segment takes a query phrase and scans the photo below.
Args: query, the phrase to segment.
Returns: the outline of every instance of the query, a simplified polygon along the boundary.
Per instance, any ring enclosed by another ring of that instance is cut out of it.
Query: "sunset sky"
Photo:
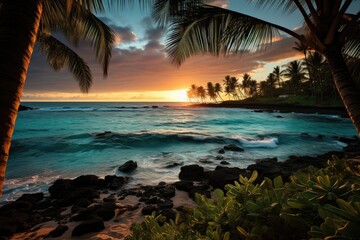
[[[250,73],[253,79],[260,81],[265,79],[267,74],[277,65],[282,66],[288,62],[303,57],[299,53],[293,50],[295,40],[285,35],[282,39],[273,43],[271,47],[265,51],[247,54],[216,58],[212,56],[204,55],[188,58],[180,68],[171,65],[164,51],[164,44],[166,36],[166,29],[158,28],[151,20],[149,11],[141,10],[137,6],[120,11],[107,13],[98,16],[117,33],[117,44],[113,51],[109,71],[109,76],[103,80],[101,69],[94,58],[94,54],[90,46],[83,46],[73,49],[88,62],[93,74],[93,84],[89,94],[82,94],[74,78],[65,70],[56,72],[49,67],[46,61],[46,57],[35,50],[31,61],[22,101],[186,101],[185,91],[191,84],[204,85],[209,81],[222,83],[225,75],[235,76],[241,78],[244,73]],[[290,29],[296,29],[302,26],[302,18],[298,13],[290,14],[274,9],[257,9],[246,0],[213,0],[213,4],[248,14],[286,27]],[[360,8],[360,2],[357,1],[350,6],[350,12],[357,12]]]

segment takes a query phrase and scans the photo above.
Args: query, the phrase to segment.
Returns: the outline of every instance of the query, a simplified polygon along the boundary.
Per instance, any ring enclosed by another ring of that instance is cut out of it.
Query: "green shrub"
[[[292,175],[289,182],[284,183],[281,177],[277,177],[272,180],[266,178],[259,184],[255,184],[258,175],[255,170],[250,178],[239,176],[239,182],[226,186],[226,195],[219,189],[215,190],[215,199],[208,199],[204,196],[196,195],[196,208],[188,210],[186,214],[178,214],[175,221],[166,222],[164,217],[155,213],[150,216],[146,216],[142,223],[133,224],[131,228],[132,232],[126,239],[130,240],[197,239],[221,240],[242,239],[325,239],[357,239],[360,234],[360,172],[359,165],[352,164],[342,159],[334,157],[325,168],[319,169],[311,166]]]

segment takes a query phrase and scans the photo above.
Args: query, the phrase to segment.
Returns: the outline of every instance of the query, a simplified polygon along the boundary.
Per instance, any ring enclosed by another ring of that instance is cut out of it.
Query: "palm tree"
[[[285,70],[284,72],[284,76],[289,79],[290,83],[291,91],[292,89],[293,94],[298,94],[302,92],[302,84],[305,79],[306,81],[306,71],[302,66],[301,62],[299,61],[291,61],[288,66]]]
[[[28,68],[35,44],[39,44],[40,50],[46,53],[49,64],[56,70],[67,66],[79,83],[80,89],[84,92],[88,91],[92,81],[90,70],[82,58],[50,34],[56,30],[62,30],[70,41],[75,44],[81,40],[90,40],[95,50],[96,55],[103,67],[104,76],[106,76],[114,38],[113,32],[90,11],[100,11],[105,9],[100,0],[81,1],[59,0],[55,1],[35,0],[0,0],[0,95],[0,117],[1,121],[0,130],[0,198],[2,194],[2,189],[5,178],[5,173],[13,131]]]
[[[280,87],[281,89],[281,83],[283,74],[283,70],[282,69],[281,71],[279,66],[276,66],[273,70],[273,72],[272,72],[276,81],[277,81],[279,89]]]
[[[198,96],[201,100],[201,102],[205,102],[206,104],[206,91],[204,87],[202,86],[198,86],[197,89],[197,94]]]
[[[222,88],[220,83],[216,83],[215,86],[215,92],[222,101],[223,101],[223,100],[220,94],[222,92]]]
[[[255,80],[251,80],[249,83],[249,95],[252,97],[257,95],[257,81]]]
[[[276,80],[275,75],[272,73],[270,73],[267,77],[266,82],[269,88],[271,97],[274,97],[274,93]]]
[[[242,87],[246,96],[251,96],[250,92],[250,88],[251,82],[252,80],[250,75],[246,73],[243,75],[242,86]]]
[[[217,104],[217,95],[215,91],[215,88],[212,82],[208,82],[207,85],[207,92],[210,99],[211,100],[215,101]]]
[[[274,38],[280,36],[280,31],[285,32],[309,48],[318,52],[325,56],[332,72],[334,83],[351,119],[360,135],[360,94],[348,68],[348,64],[353,61],[357,61],[360,57],[360,43],[359,39],[360,33],[359,23],[360,15],[359,10],[356,15],[345,13],[353,0],[338,0],[334,1],[324,0],[309,1],[291,0],[256,0],[258,7],[266,6],[270,7],[275,6],[289,12],[298,10],[304,20],[304,34],[299,34],[292,30],[242,13],[206,4],[206,0],[179,0],[175,1],[169,0],[158,0],[155,6],[154,15],[157,21],[161,24],[170,23],[170,33],[168,37],[166,49],[173,64],[180,65],[187,58],[202,52],[208,52],[216,56],[223,54],[237,53],[266,47]]]

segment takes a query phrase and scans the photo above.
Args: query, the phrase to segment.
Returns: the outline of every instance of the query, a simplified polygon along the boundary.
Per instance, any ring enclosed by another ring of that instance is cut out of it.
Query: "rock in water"
[[[225,146],[224,145],[224,149],[230,151],[243,151],[245,150],[239,147],[234,144],[230,144]]]
[[[137,167],[137,162],[131,160],[129,161],[128,161],[119,167],[118,170],[122,172],[130,172],[134,171]]]

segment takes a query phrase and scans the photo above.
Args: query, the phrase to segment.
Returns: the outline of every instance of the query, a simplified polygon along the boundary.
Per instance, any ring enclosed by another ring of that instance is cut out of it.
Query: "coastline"
[[[253,103],[249,102],[229,101],[225,101],[220,103],[193,103],[187,107],[223,108],[239,108],[252,109],[258,112],[270,112],[289,113],[294,112],[298,113],[313,114],[319,114],[338,115],[342,117],[348,117],[347,110],[343,107],[318,106],[312,106],[295,104],[279,103]]]
[[[238,179],[239,174],[248,175],[255,170],[259,172],[259,182],[265,177],[271,178],[281,175],[285,181],[293,172],[311,165],[321,167],[333,155],[340,157],[347,156],[358,159],[360,155],[360,143],[358,138],[343,138],[338,140],[349,145],[340,152],[330,152],[315,157],[301,156],[291,156],[286,162],[280,162],[275,158],[260,159],[254,164],[244,169],[226,166],[221,164],[213,171],[204,171],[204,167],[197,165],[186,165],[182,167],[179,176],[179,181],[172,183],[161,182],[155,186],[143,185],[133,188],[126,188],[126,184],[130,181],[128,177],[108,176],[102,179],[94,175],[81,176],[74,179],[59,179],[50,187],[48,193],[25,194],[15,201],[0,207],[0,236],[15,239],[64,238],[68,239],[72,237],[83,239],[101,239],[116,238],[121,239],[130,233],[130,227],[132,223],[142,221],[145,215],[149,215],[155,210],[169,219],[174,219],[176,214],[185,212],[186,208],[194,206],[194,196],[196,192],[210,197],[214,188],[224,188],[225,184],[232,183]],[[231,150],[228,146],[224,146],[225,151],[235,151],[236,147]]]

